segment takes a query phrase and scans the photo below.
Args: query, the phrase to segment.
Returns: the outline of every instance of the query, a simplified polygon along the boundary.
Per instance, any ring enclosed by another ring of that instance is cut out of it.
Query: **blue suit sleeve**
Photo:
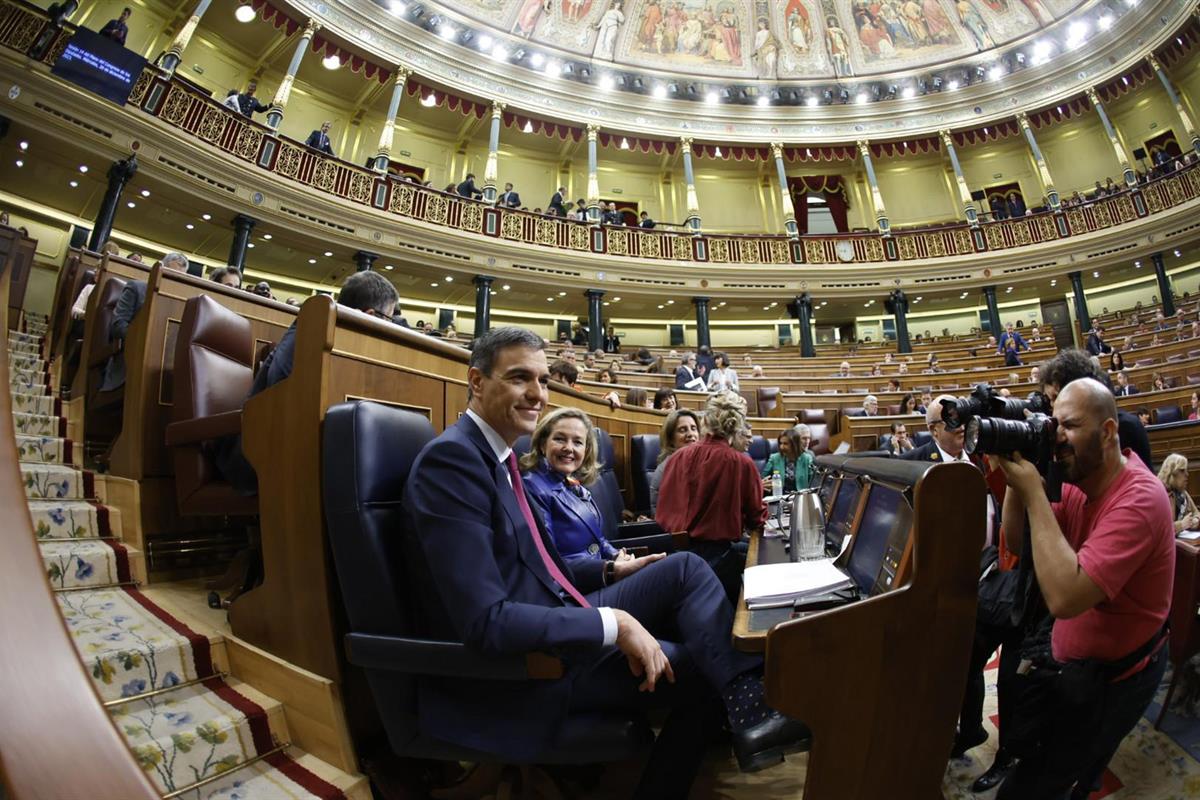
[[[429,445],[413,467],[405,498],[414,533],[451,624],[465,643],[487,653],[523,653],[571,645],[602,645],[603,627],[599,611],[571,606],[547,606],[511,600],[509,586],[514,576],[502,574],[495,553],[508,548],[512,555],[514,569],[518,569],[515,541],[499,541],[500,537],[513,538],[511,530],[493,530],[491,511],[499,505],[496,487],[486,463],[472,444],[443,436]]]

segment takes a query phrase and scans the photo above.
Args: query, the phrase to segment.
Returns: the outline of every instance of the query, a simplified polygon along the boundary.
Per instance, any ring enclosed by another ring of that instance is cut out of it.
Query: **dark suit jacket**
[[[1124,387],[1114,387],[1113,391],[1115,396],[1130,396],[1139,393],[1138,387],[1132,384],[1128,384]]]
[[[305,143],[308,147],[324,152],[330,155],[334,155],[328,136],[318,129],[311,132]]]
[[[482,191],[476,188],[473,178],[463,181],[457,186],[456,191],[460,196],[477,198],[482,196]]]
[[[507,468],[496,459],[480,428],[465,415],[424,448],[414,463],[405,489],[404,504],[411,522],[404,558],[427,637],[461,641],[485,654],[515,654],[552,650],[563,656],[598,656],[604,632],[599,612],[563,600],[542,561],[507,477]],[[562,679],[522,682],[461,679],[423,679],[417,701],[422,731],[437,738],[496,753],[510,760],[522,760],[552,741],[567,712],[571,674]],[[562,561],[539,516],[536,505],[531,504],[540,535],[562,572],[585,594],[601,587],[603,563],[599,559],[569,567]]]
[[[1086,349],[1089,354],[1098,356],[1104,352],[1111,352],[1111,347],[1104,343],[1102,339],[1095,333],[1089,333],[1085,346]]]
[[[548,211],[552,209],[554,213],[564,217],[566,216],[566,212],[563,195],[559,192],[555,192],[548,205]]]
[[[128,30],[127,25],[119,19],[113,18],[99,31],[99,35],[106,37],[120,45],[124,46],[126,41]]]
[[[909,451],[898,457],[904,460],[941,462],[942,460],[940,452],[935,442],[930,441]]]
[[[139,280],[129,280],[118,299],[109,329],[109,342],[124,341],[129,327],[137,313],[144,304],[147,287],[146,282]],[[100,388],[101,391],[109,391],[123,386],[126,376],[126,366],[123,348],[109,358]]]
[[[269,107],[261,102],[258,98],[244,93],[238,94],[238,105],[240,110],[243,115],[249,118],[254,113],[267,111]]]
[[[687,384],[700,377],[696,373],[685,366],[681,365],[676,369],[675,378],[675,389],[699,390],[696,386],[688,387]]]
[[[521,205],[521,200],[518,192],[514,191],[504,192],[499,195],[498,200],[499,205],[511,208],[519,208]]]

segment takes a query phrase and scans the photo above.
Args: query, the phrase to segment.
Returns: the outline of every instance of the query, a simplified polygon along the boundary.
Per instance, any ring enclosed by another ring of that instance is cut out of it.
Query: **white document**
[[[839,455],[844,454],[850,451],[850,444],[844,441],[840,443],[834,452],[834,454]]]
[[[752,608],[768,605],[777,605],[786,601],[835,592],[851,586],[850,578],[833,565],[832,558],[805,561],[760,565],[749,568],[744,573],[744,592],[747,605]]]
[[[1178,538],[1188,541],[1194,541],[1200,538],[1200,531],[1182,531],[1178,536]]]

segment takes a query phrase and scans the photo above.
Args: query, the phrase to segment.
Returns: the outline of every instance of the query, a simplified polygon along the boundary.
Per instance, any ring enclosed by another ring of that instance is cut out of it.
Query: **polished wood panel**
[[[37,241],[14,231],[15,237],[10,246],[7,270],[9,287],[8,306],[8,323],[6,328],[17,328],[22,318],[26,291],[36,251]]]
[[[96,287],[90,295],[85,316],[85,328],[80,365],[69,391],[70,399],[83,398],[86,393],[87,366],[90,356],[90,341],[95,320],[95,310],[98,305],[103,286],[113,276],[128,280],[147,280],[151,269],[148,265],[105,254],[102,259],[96,278]]]

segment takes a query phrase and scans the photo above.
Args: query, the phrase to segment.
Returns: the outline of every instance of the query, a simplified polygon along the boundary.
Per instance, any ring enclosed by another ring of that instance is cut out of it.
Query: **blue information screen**
[[[146,59],[107,38],[81,27],[74,34],[52,68],[52,73],[83,88],[120,105],[124,105],[136,81],[146,65]]]

